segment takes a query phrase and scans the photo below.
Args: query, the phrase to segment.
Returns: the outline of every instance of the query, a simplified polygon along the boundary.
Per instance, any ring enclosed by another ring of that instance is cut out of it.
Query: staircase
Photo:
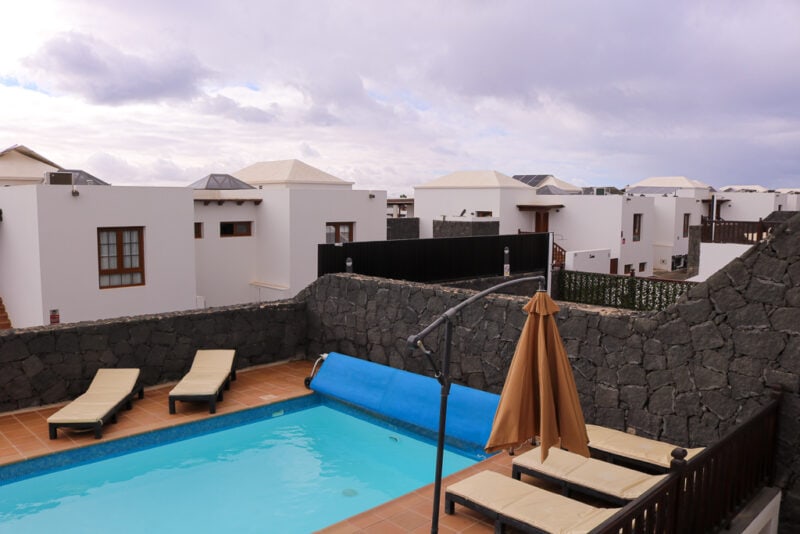
[[[553,248],[552,255],[553,267],[564,268],[565,261],[566,257],[566,252],[564,248],[553,242]]]
[[[12,328],[11,323],[6,311],[1,297],[0,300],[0,330]]]

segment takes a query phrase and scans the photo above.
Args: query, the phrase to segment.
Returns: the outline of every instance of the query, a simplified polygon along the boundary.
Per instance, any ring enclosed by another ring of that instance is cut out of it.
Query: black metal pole
[[[441,378],[440,376],[441,389],[439,423],[436,462],[433,507],[431,530],[431,534],[437,534],[438,530],[443,464],[443,460],[445,444],[445,437],[447,406],[450,387],[449,372],[452,330],[453,326],[452,321],[448,318],[445,324],[445,349],[442,361]]]
[[[527,281],[539,280],[540,286],[547,281],[544,276],[534,276],[515,279],[501,283],[478,293],[446,311],[418,334],[409,336],[407,343],[412,350],[418,348],[422,349],[430,359],[430,353],[422,344],[422,340],[445,322],[445,344],[441,370],[437,371],[437,378],[441,385],[440,413],[439,422],[432,521],[431,532],[435,534],[438,530],[439,510],[443,465],[447,405],[450,388],[450,380],[449,367],[450,363],[453,320],[461,309],[493,292],[501,288]]]

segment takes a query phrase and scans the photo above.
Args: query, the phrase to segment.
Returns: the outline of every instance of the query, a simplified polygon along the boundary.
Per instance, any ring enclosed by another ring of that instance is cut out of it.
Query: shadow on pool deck
[[[119,411],[117,423],[104,426],[102,440],[94,440],[92,432],[77,432],[60,429],[56,440],[49,440],[46,419],[64,404],[54,405],[0,414],[0,466],[52,453],[91,445],[215,416],[208,413],[208,403],[177,403],[177,414],[169,415],[167,397],[173,383],[145,389],[145,399],[134,400],[133,409]],[[311,373],[312,361],[293,361],[241,370],[237,374],[238,378],[224,394],[224,400],[218,404],[217,414],[221,415],[249,408],[273,403],[309,394],[302,381]],[[395,500],[352,517],[323,530],[326,534],[361,533],[430,532],[433,496],[433,485],[429,485]],[[493,533],[493,525],[481,515],[458,506],[455,515],[449,516],[440,511],[439,532]],[[482,469],[491,469],[511,476],[511,458],[506,454],[500,454],[447,478],[442,487]]]

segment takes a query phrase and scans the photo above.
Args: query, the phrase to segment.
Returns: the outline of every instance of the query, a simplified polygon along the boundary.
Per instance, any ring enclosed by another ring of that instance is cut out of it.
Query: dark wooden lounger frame
[[[624,506],[633,499],[626,499],[592,488],[573,482],[568,481],[526,466],[512,464],[512,479],[521,480],[522,473],[557,485],[560,489],[562,495],[568,497],[574,492],[594,497],[615,506]],[[683,450],[679,448],[675,450]]]
[[[662,474],[666,473],[671,469],[662,465],[651,463],[635,458],[633,458],[607,451],[594,448],[589,444],[590,453],[592,458],[596,458],[607,462],[650,474]],[[673,459],[677,451],[685,451],[682,447],[677,447],[672,451]]]
[[[135,395],[140,399],[144,398],[143,385],[137,384],[129,395],[112,408],[100,421],[94,422],[55,423],[48,423],[49,431],[49,438],[53,440],[57,439],[57,428],[70,428],[80,430],[92,429],[94,434],[94,439],[101,439],[103,425],[109,421],[112,423],[117,423],[117,412],[124,407],[127,410],[132,409],[132,402]]]
[[[236,381],[235,357],[229,374],[219,389],[215,393],[207,395],[169,395],[168,401],[169,405],[169,414],[176,414],[176,401],[189,402],[209,402],[209,413],[213,414],[216,413],[216,403],[223,401],[223,390],[229,390],[231,381]]]
[[[721,528],[729,528],[733,516],[763,487],[771,483],[774,476],[775,451],[777,446],[777,426],[780,397],[776,394],[769,402],[719,440],[686,461],[686,450],[678,447],[672,452],[673,458],[667,476],[639,497],[629,502],[609,519],[590,531],[592,534],[630,532],[649,534],[671,534],[716,532]],[[454,502],[482,513],[494,521],[496,534],[504,532],[507,525],[520,531],[541,534],[542,530],[460,497],[446,492],[445,497],[445,513],[454,513]]]

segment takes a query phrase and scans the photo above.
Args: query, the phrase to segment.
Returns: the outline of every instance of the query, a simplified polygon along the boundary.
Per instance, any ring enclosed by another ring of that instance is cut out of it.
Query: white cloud
[[[66,166],[81,167],[112,183],[159,183],[185,185],[210,172],[230,172],[256,161],[298,157],[364,187],[409,193],[412,186],[458,169],[494,169],[507,173],[550,173],[581,184],[624,185],[655,174],[683,174],[715,185],[754,181],[800,185],[800,34],[794,30],[800,7],[795,2],[746,0],[732,4],[680,0],[662,5],[631,0],[550,2],[506,0],[498,1],[325,2],[293,0],[60,1],[28,1],[3,12],[15,20],[0,40],[0,146],[23,143]]]

